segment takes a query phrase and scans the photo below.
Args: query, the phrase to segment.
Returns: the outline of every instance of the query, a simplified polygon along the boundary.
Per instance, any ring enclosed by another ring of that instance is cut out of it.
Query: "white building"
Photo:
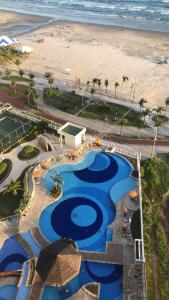
[[[80,147],[84,143],[85,139],[86,128],[78,125],[72,124],[74,123],[67,122],[67,123],[58,129],[58,133],[60,136],[60,140],[61,146],[64,145],[69,146],[76,149]]]

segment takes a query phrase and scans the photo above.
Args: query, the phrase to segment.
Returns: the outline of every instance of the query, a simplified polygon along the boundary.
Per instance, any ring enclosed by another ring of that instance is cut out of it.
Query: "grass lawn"
[[[117,104],[111,103],[106,103],[100,102],[95,104],[88,107],[85,111],[85,112],[83,116],[82,112],[80,116],[82,116],[86,118],[96,119],[98,120],[105,121],[105,120],[110,123],[118,122],[118,120],[122,118],[128,111],[129,113],[124,117],[128,121],[128,125],[138,127],[136,126],[144,127],[144,123],[142,119],[141,121],[142,114],[131,109],[130,112],[129,108]]]
[[[169,120],[169,118],[167,116],[163,115],[156,115],[152,117],[152,119],[155,123],[157,120],[164,122],[168,122]]]
[[[11,92],[10,95],[12,97],[17,98],[23,96],[23,95],[20,91],[16,91],[16,94],[15,92]]]
[[[3,90],[8,88],[9,86],[9,84],[0,83],[0,90]]]
[[[7,178],[11,171],[12,167],[12,161],[8,159],[4,159],[0,164],[0,183],[1,183]]]
[[[30,145],[25,146],[19,153],[18,156],[19,159],[24,160],[30,159],[36,157],[39,153],[39,149],[36,148]]]
[[[51,96],[48,96],[47,93],[48,89],[45,89],[44,92],[44,99],[46,104],[54,107],[57,109],[64,111],[71,114],[75,114],[81,110],[82,108],[82,96],[77,95],[73,93],[71,93],[64,91],[60,91],[59,89],[55,88],[54,90],[54,88],[52,89],[53,93]],[[86,105],[88,98],[84,97],[83,96],[84,105]]]
[[[112,103],[108,103],[98,102],[99,103],[94,103],[87,108],[84,113],[82,113],[78,116],[90,119],[94,119],[108,122],[112,124],[120,119],[129,111],[129,108],[116,104]],[[71,114],[75,114],[82,109],[82,96],[76,95],[74,93],[59,91],[59,89],[53,89],[53,96],[48,96],[45,89],[44,94],[44,99],[47,105],[53,106],[57,109],[64,111]],[[144,127],[144,123],[142,119],[141,121],[142,113],[131,110],[125,117],[128,121],[128,125],[137,127]],[[83,102],[85,107],[88,102],[88,98],[84,97]]]
[[[0,218],[5,218],[11,215],[14,215],[14,211],[19,207],[19,204],[21,200],[23,197],[23,190],[19,190],[17,195],[12,195],[11,193],[3,194],[3,192],[0,193]],[[18,179],[21,183],[22,187],[23,186],[23,182],[25,173],[29,167],[27,167],[19,177]]]
[[[14,80],[17,82],[30,82],[31,80],[27,78],[18,76],[14,76],[13,75],[9,76],[5,76],[1,78],[4,80],[11,80],[9,81]]]

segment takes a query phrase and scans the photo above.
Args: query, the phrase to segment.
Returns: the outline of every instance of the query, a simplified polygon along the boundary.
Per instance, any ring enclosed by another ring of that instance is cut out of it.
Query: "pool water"
[[[122,266],[116,266],[112,264],[107,264],[92,262],[82,262],[80,271],[79,275],[63,287],[57,287],[45,286],[42,296],[42,300],[62,300],[66,299],[70,297],[74,294],[83,286],[90,283],[95,282],[100,284],[100,300],[123,300],[122,290],[123,292],[122,283],[122,278],[123,270]]]
[[[48,170],[42,180],[42,185],[48,192],[55,186],[52,178],[59,174],[63,179],[64,183],[63,188],[63,193],[60,199],[49,204],[42,213],[39,220],[39,228],[46,239],[51,243],[56,241],[63,237],[69,238],[75,241],[78,249],[89,251],[104,252],[106,248],[106,243],[113,241],[113,231],[109,225],[116,219],[116,205],[121,198],[132,190],[136,186],[136,182],[131,176],[133,168],[129,161],[119,155],[100,151],[92,151],[88,153],[83,161],[77,164],[68,164],[58,165]],[[63,287],[45,286],[42,295],[42,300],[63,300],[68,298],[77,292],[81,287],[93,282],[100,283],[100,300],[122,300],[123,296],[123,287],[122,283],[123,273],[123,267],[119,265],[85,261],[82,261],[79,275]],[[29,256],[14,236],[6,240],[0,251],[0,272],[17,270],[22,268],[24,261],[28,260]],[[28,263],[24,264],[24,275],[19,289],[15,286],[9,285],[0,287],[0,300],[7,300],[20,299],[23,294],[25,299],[28,298],[30,287],[25,286],[28,270]],[[32,235],[30,231],[26,231],[20,233],[31,247],[35,256],[39,255],[41,248]]]
[[[104,252],[105,250],[107,239],[107,228],[114,220],[116,216],[116,205],[118,201],[135,187],[136,181],[130,176],[133,169],[132,165],[126,159],[119,155],[105,152],[91,151],[86,156],[84,160],[78,164],[66,165],[60,165],[48,170],[43,179],[42,185],[49,191],[55,186],[51,177],[55,177],[58,172],[64,182],[62,197],[57,201],[49,205],[41,214],[39,222],[39,226],[42,233],[49,242],[53,242],[63,237],[68,237],[74,240],[80,250],[86,250]],[[110,232],[108,238],[110,241]]]

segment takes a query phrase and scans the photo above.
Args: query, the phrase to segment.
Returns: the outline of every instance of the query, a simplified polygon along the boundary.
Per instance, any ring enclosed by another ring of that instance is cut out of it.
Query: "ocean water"
[[[65,20],[108,25],[114,25],[141,29],[145,29],[169,32],[169,0],[0,0],[0,8],[21,12],[46,16],[49,16],[58,20]]]

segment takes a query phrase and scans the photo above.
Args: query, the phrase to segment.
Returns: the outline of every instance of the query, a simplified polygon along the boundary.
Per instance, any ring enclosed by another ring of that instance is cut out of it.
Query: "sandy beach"
[[[109,90],[114,90],[114,84],[117,80],[121,84],[123,74],[130,79],[123,85],[123,91],[124,97],[130,97],[131,87],[134,83],[135,89],[135,99],[146,98],[149,106],[154,107],[161,106],[165,106],[165,98],[169,96],[169,78],[168,74],[169,70],[169,64],[157,64],[156,61],[162,57],[169,57],[169,34],[146,31],[125,29],[116,27],[89,25],[79,23],[65,22],[54,22],[48,25],[20,36],[21,44],[28,45],[34,49],[29,58],[23,62],[21,68],[30,71],[42,73],[47,71],[51,71],[57,79],[70,82],[75,81],[76,76],[80,78],[82,84],[96,77],[100,78],[104,81],[107,77],[109,81]],[[11,28],[19,26],[17,22],[18,14],[7,12],[6,19]],[[25,21],[25,15],[21,19],[23,24],[28,24],[31,17],[39,23],[45,22],[36,17],[27,15]],[[69,74],[65,74],[65,69],[70,69]],[[5,22],[0,28],[2,34],[2,27],[5,27]],[[3,20],[0,16],[0,24]],[[42,39],[41,43],[37,42]],[[119,86],[119,93],[121,88]]]

